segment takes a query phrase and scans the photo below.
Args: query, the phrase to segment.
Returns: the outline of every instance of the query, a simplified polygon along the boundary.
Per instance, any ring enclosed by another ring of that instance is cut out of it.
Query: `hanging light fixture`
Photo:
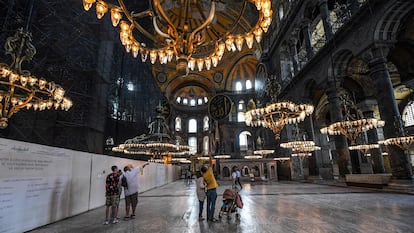
[[[371,149],[377,149],[379,148],[379,144],[361,144],[359,145],[349,146],[349,150],[358,150],[362,152],[365,156],[370,156],[371,154],[369,153]]]
[[[385,140],[377,142],[380,144],[384,144],[386,146],[390,146],[394,145],[397,146],[404,151],[404,154],[409,155],[409,150],[410,146],[414,143],[414,136],[404,136],[400,137],[397,137],[389,138]]]
[[[255,39],[259,44],[264,33],[268,32],[272,19],[271,0],[254,0],[232,1],[206,0],[182,0],[178,1],[148,0],[149,9],[141,9],[136,2],[130,2],[122,0],[118,0],[118,6],[103,0],[83,0],[84,9],[88,11],[95,3],[97,18],[101,19],[106,13],[110,13],[111,20],[114,27],[120,26],[120,39],[127,52],[131,52],[135,58],[139,53],[143,62],[149,58],[152,64],[157,63],[164,64],[175,62],[177,72],[183,75],[188,74],[188,69],[200,71],[204,69],[208,70],[218,65],[226,49],[233,52],[242,50],[244,43],[250,50]],[[249,14],[255,13],[257,16],[254,24],[246,27],[245,12],[253,8],[257,12],[247,12]],[[246,5],[252,4],[251,8]],[[228,15],[233,15],[230,19]]]
[[[157,114],[154,119],[149,126],[150,131],[149,131],[148,135],[144,134],[135,137],[127,140],[122,144],[116,147],[112,148],[112,151],[117,152],[121,152],[127,154],[133,154],[150,155],[154,159],[160,159],[166,156],[185,156],[189,154],[190,146],[180,144],[180,139],[172,140],[171,133],[163,115],[162,114],[162,107],[160,104],[156,109]]]
[[[49,82],[42,78],[31,75],[30,71],[21,69],[21,65],[23,61],[31,61],[36,52],[35,46],[31,43],[31,34],[21,28],[17,30],[14,36],[8,38],[5,43],[6,53],[12,56],[12,63],[8,65],[0,62],[0,129],[6,128],[9,120],[15,112],[16,113],[24,108],[42,111],[47,109],[66,110],[70,109],[72,105],[72,101],[65,97],[65,90],[60,86],[53,82]]]
[[[282,130],[286,124],[292,124],[301,122],[308,116],[312,114],[314,109],[312,105],[304,104],[300,104],[298,105],[291,102],[276,102],[278,103],[273,103],[263,108],[254,109],[246,112],[246,117],[245,121],[247,126],[259,126],[266,127],[271,129],[275,135],[276,140],[280,138],[280,134]]]
[[[302,122],[305,118],[313,113],[314,107],[308,104],[295,104],[289,101],[278,102],[277,97],[280,92],[281,88],[280,84],[279,84],[275,75],[270,75],[266,81],[266,86],[265,88],[267,93],[271,98],[272,103],[263,108],[258,108],[247,111],[245,115],[245,122],[247,126],[262,127],[270,128],[273,132],[276,140],[280,139],[280,134],[286,124],[293,124]]]
[[[385,125],[385,121],[376,119],[377,118],[366,118],[368,119],[362,118],[364,119],[352,120],[346,120],[333,123],[328,126],[321,129],[320,130],[321,133],[324,134],[334,135],[338,135],[342,134],[343,135],[350,140],[352,145],[354,145],[356,141],[357,138],[361,132],[364,132],[374,128],[382,127]]]

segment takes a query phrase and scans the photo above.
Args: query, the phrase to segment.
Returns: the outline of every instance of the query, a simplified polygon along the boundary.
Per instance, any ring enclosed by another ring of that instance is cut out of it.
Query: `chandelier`
[[[397,146],[403,150],[407,153],[409,148],[414,141],[414,136],[402,136],[404,137],[399,137],[389,138],[383,141],[380,141],[377,143],[387,145],[385,146],[393,145]]]
[[[7,38],[5,45],[6,53],[12,56],[12,63],[8,65],[0,62],[0,129],[6,128],[8,124],[8,119],[23,108],[37,110],[41,111],[54,108],[56,110],[61,109],[67,111],[72,105],[72,101],[64,96],[66,91],[60,86],[53,82],[49,82],[42,78],[31,75],[30,71],[21,69],[21,65],[23,61],[31,61],[37,51],[32,43],[31,45],[31,34],[21,28],[17,30],[14,36]]]
[[[311,153],[311,152],[322,149],[318,146],[317,147],[313,141],[292,141],[290,142],[282,143],[281,142],[280,147],[284,148],[288,148],[292,149],[293,154],[292,152],[291,156],[295,156],[304,157],[313,155]]]
[[[266,149],[260,149],[262,150],[257,150],[253,151],[254,156],[255,155],[258,155],[262,157],[263,158],[265,158],[267,155],[275,153],[274,152],[274,150]]]
[[[237,1],[205,0],[182,0],[178,1],[150,0],[140,3],[118,0],[118,5],[102,0],[83,0],[84,9],[88,11],[95,3],[97,19],[101,19],[109,11],[113,27],[120,27],[120,39],[127,52],[131,52],[134,57],[141,55],[141,60],[145,62],[149,55],[150,61],[153,65],[157,61],[161,64],[175,62],[177,72],[185,76],[189,69],[194,70],[197,65],[198,71],[207,70],[218,65],[226,49],[233,52],[242,50],[244,43],[251,49],[255,39],[259,44],[264,33],[268,32],[272,19],[271,0],[249,0]],[[253,25],[246,26],[247,19],[244,15],[248,13],[255,13],[256,17]],[[254,7],[256,12],[245,12]],[[234,16],[226,18],[226,14]],[[143,6],[147,2],[149,6]],[[252,3],[252,7],[247,5]]]
[[[371,149],[375,149],[379,148],[379,144],[360,144],[362,145],[358,145],[348,146],[349,150],[358,150],[362,152],[365,156],[370,156],[369,150],[370,151]]]
[[[374,118],[370,118],[366,119],[362,119],[349,121],[349,120],[342,121],[333,123],[330,125],[319,130],[323,134],[335,135],[339,135],[342,134],[350,140],[352,145],[355,144],[357,138],[361,132],[364,132],[374,128],[382,127],[385,125],[385,121],[376,119]]]
[[[308,116],[312,114],[314,109],[312,105],[304,104],[295,104],[291,102],[281,102],[273,103],[263,108],[259,108],[247,111],[245,121],[247,126],[260,126],[268,128],[272,130],[275,135],[276,140],[280,139],[280,134],[282,130],[286,124],[292,124],[301,122]]]
[[[148,134],[149,135],[143,134],[127,140],[122,144],[116,147],[112,148],[112,151],[117,152],[121,152],[127,154],[135,154],[150,155],[153,159],[157,159],[162,158],[165,156],[184,156],[189,154],[191,147],[187,145],[180,145],[180,139],[176,137],[175,141],[171,138],[171,134],[168,126],[165,122],[165,118],[162,115],[162,106],[158,105],[156,109],[157,114],[154,119],[149,126],[150,130]]]

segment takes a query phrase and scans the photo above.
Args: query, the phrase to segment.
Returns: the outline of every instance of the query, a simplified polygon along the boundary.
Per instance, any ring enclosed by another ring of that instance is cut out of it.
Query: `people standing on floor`
[[[232,186],[235,190],[236,188],[236,183],[237,177],[236,168],[233,168],[232,174],[232,178],[233,184]]]
[[[217,193],[216,189],[218,185],[214,176],[212,167],[213,165],[212,158],[210,154],[209,167],[205,166],[201,167],[201,171],[203,175],[203,177],[207,185],[207,190],[206,194],[207,200],[207,221],[215,222],[218,220],[214,218],[215,206],[217,197]]]
[[[203,177],[200,173],[197,173],[196,188],[197,197],[199,201],[199,220],[204,220],[204,218],[202,216],[203,209],[204,203],[205,198],[206,200],[206,191],[207,185]]]
[[[118,167],[114,165],[114,166],[111,167],[112,174],[111,172],[106,178],[106,182],[105,184],[106,190],[105,194],[106,198],[106,204],[105,218],[104,225],[108,225],[109,224],[110,210],[110,206],[112,210],[112,211],[111,215],[113,219],[112,222],[113,224],[118,223],[117,214],[118,214],[119,194],[119,183],[120,179],[119,178]]]
[[[135,213],[136,207],[138,203],[139,181],[138,176],[143,170],[145,166],[149,165],[149,163],[145,163],[145,164],[136,168],[133,168],[131,164],[127,166],[124,167],[124,175],[126,179],[127,183],[127,187],[124,187],[125,197],[125,206],[126,214],[123,220],[127,220],[135,217]],[[131,216],[129,213],[131,208]]]
[[[186,179],[188,185],[189,183],[190,185],[191,181],[192,174],[190,170],[187,170],[186,175]]]
[[[241,173],[239,169],[237,167],[236,172],[236,176],[235,187],[238,183],[240,185],[240,189],[244,188],[243,187],[240,181]]]

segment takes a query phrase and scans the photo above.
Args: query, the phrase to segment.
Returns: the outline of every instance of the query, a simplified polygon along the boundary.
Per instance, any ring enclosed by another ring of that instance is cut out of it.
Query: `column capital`
[[[368,64],[379,60],[386,62],[387,61],[386,59],[390,50],[393,47],[390,45],[380,44],[382,45],[374,45],[362,53],[361,57],[364,61],[368,63]]]

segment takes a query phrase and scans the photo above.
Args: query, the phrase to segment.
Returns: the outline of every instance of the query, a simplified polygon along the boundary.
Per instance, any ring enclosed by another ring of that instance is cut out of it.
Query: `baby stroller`
[[[219,216],[220,220],[224,215],[227,215],[227,218],[230,219],[232,213],[235,213],[237,219],[241,218],[240,217],[239,213],[237,211],[238,208],[242,209],[243,208],[243,204],[242,199],[238,192],[236,190],[232,189],[226,189],[223,193],[223,203],[220,210]]]

